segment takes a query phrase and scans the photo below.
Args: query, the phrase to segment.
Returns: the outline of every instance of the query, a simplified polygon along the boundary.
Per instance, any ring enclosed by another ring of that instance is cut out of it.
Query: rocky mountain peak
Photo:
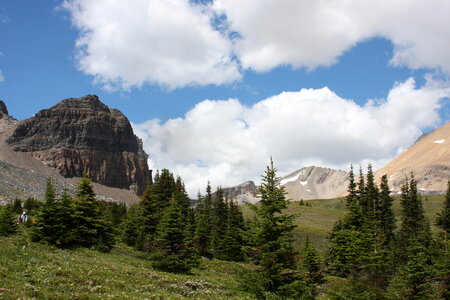
[[[248,202],[250,203],[254,203],[258,201],[257,196],[257,188],[254,182],[252,181],[247,181],[245,182],[235,186],[223,188],[224,195],[230,200],[236,201],[236,202],[240,204]]]
[[[20,122],[7,141],[14,151],[26,152],[57,171],[65,177],[81,177],[84,172],[88,172],[93,181],[107,186],[130,189],[139,194],[143,192],[147,180],[151,178],[151,173],[147,164],[147,156],[143,150],[141,141],[135,136],[129,121],[120,111],[110,108],[104,104],[94,95],[88,95],[80,98],[69,98],[62,101],[50,108],[42,110],[33,117]]]
[[[348,173],[344,171],[313,166],[309,166],[300,169],[282,178],[281,179],[280,184],[284,186],[289,198],[296,201],[302,200],[334,198],[346,195]]]
[[[7,108],[5,104],[1,99],[0,101],[0,119],[4,117],[2,116],[7,116],[9,115],[8,112]]]

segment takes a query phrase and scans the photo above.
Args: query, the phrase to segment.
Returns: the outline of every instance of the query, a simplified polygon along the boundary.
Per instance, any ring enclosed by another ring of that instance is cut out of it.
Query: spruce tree
[[[326,264],[328,268],[328,272],[335,276],[346,277],[358,274],[362,269],[371,250],[373,242],[367,220],[369,218],[364,211],[364,207],[367,207],[366,194],[366,186],[363,174],[360,167],[360,176],[356,192],[352,169],[351,167],[350,173],[347,200],[347,206],[348,212],[345,217],[338,221],[333,228],[328,238],[330,242],[327,252],[326,259]]]
[[[142,197],[142,201],[140,203],[141,208],[140,212],[141,214],[139,222],[139,237],[136,243],[137,248],[141,250],[150,251],[152,246],[153,241],[156,235],[157,227],[165,209],[169,204],[173,194],[175,193],[175,181],[173,176],[168,169],[163,169],[160,174],[158,170],[154,179],[154,184],[148,185]]]
[[[376,223],[372,226],[378,226],[378,220],[380,216],[380,206],[379,192],[378,188],[375,183],[374,175],[373,172],[372,167],[369,163],[367,170],[367,180],[365,186],[365,192],[361,199],[361,205],[363,209],[363,213],[367,216],[370,221]]]
[[[306,283],[307,283],[311,290],[311,296],[314,297],[317,295],[317,291],[316,286],[324,282],[324,275],[321,268],[320,258],[316,250],[309,240],[309,237],[307,237],[305,242],[305,246],[303,252],[303,258],[302,263],[305,274]]]
[[[388,291],[389,295],[396,295],[391,298],[408,299],[419,299],[421,300],[432,299],[432,270],[429,261],[429,256],[428,251],[423,244],[416,240],[413,240],[404,251],[406,251],[409,259],[405,265],[401,265],[398,272],[391,282]]]
[[[228,211],[226,223],[226,229],[225,234],[222,241],[223,249],[220,259],[231,261],[243,261],[244,257],[243,246],[244,244],[242,231],[244,230],[245,226],[244,219],[241,211],[238,205],[232,201],[228,201]]]
[[[180,176],[177,176],[174,186],[174,192],[173,192],[176,199],[179,204],[184,218],[188,219],[188,215],[190,206],[190,200],[185,188],[185,186]]]
[[[417,183],[412,174],[411,173],[411,178],[406,180],[402,187],[401,204],[402,210],[402,214],[401,218],[402,222],[398,235],[399,246],[400,250],[405,249],[414,242],[418,241],[427,248],[431,240],[430,226],[425,217],[421,196],[418,192],[417,187]]]
[[[295,227],[293,223],[294,216],[283,214],[282,210],[286,208],[288,202],[284,189],[280,184],[280,180],[276,174],[276,170],[271,159],[270,167],[268,166],[262,178],[262,182],[258,189],[258,195],[260,200],[258,205],[253,205],[252,208],[255,213],[255,218],[251,225],[250,239],[248,240],[249,246],[247,252],[251,260],[257,266],[256,277],[260,279],[259,283],[264,290],[289,297],[293,295],[294,290],[298,293],[302,293],[305,284],[298,275],[296,271],[296,253],[292,247],[293,237],[292,232]]]
[[[114,235],[114,230],[111,223],[103,219],[98,206],[90,179],[86,173],[80,180],[77,186],[76,198],[74,202],[73,227],[74,225],[73,234],[75,244],[82,247],[95,248],[101,251],[106,252],[110,251],[115,244]]]
[[[66,189],[62,195],[61,199],[57,199],[52,181],[49,179],[47,183],[45,195],[45,201],[37,217],[34,225],[32,228],[31,237],[32,241],[43,241],[61,248],[67,248],[74,245],[74,236],[73,229],[74,231],[73,216],[73,203]]]
[[[140,205],[132,205],[127,211],[123,221],[120,227],[121,234],[120,237],[123,242],[130,246],[135,247],[137,246],[140,235],[139,227],[141,224],[141,220]]]
[[[19,198],[15,198],[13,202],[12,208],[13,212],[14,213],[18,215],[22,214],[23,210],[22,206],[22,202]]]
[[[206,194],[203,198],[199,192],[198,197],[197,205],[195,211],[196,230],[195,235],[195,242],[199,255],[204,257],[211,258],[212,256],[212,200],[211,187],[209,181],[206,188]]]
[[[15,215],[13,208],[10,204],[8,204],[4,206],[0,206],[0,236],[9,236],[14,235],[17,231]]]
[[[199,260],[195,254],[195,250],[186,240],[186,236],[183,227],[184,222],[181,208],[177,200],[173,198],[169,206],[165,211],[157,229],[157,235],[155,241],[155,251],[152,256],[154,267],[160,270],[177,273],[186,273],[199,264]]]
[[[357,201],[357,190],[356,192],[357,185],[355,182],[354,174],[353,169],[353,165],[351,165],[350,168],[349,176],[348,178],[349,182],[347,191],[348,193],[346,197],[346,203],[347,207],[351,207],[353,203]]]
[[[390,195],[391,193],[388,183],[387,175],[383,175],[381,178],[380,189],[380,208],[378,217],[379,219],[379,224],[382,235],[383,245],[387,246],[392,243],[395,237],[395,233],[394,232],[396,227],[395,222],[395,215],[392,206],[394,200],[392,196]]]
[[[218,187],[214,197],[213,196],[212,215],[212,243],[213,253],[214,257],[220,259],[224,259],[226,245],[224,240],[226,233],[227,228],[228,210],[226,202],[225,204],[224,194],[222,188]]]
[[[23,209],[29,214],[36,210],[40,208],[40,204],[39,201],[32,197],[28,197],[25,201],[23,205]]]
[[[434,251],[434,281],[437,282],[437,295],[443,299],[450,299],[450,181],[449,181],[443,209],[437,216],[436,224],[442,231],[437,235],[433,249]]]
[[[448,186],[444,203],[444,206],[442,210],[438,215],[436,221],[436,225],[444,231],[447,235],[448,236],[450,236],[450,181],[448,181]]]

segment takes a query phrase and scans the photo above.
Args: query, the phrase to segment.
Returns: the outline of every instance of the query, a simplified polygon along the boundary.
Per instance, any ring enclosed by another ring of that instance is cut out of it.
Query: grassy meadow
[[[154,270],[146,254],[137,251],[119,242],[110,254],[87,249],[63,250],[47,245],[29,242],[28,229],[20,224],[18,234],[9,238],[0,237],[0,299],[204,299],[254,299],[254,296],[241,289],[238,274],[247,266],[244,264],[202,259],[201,267],[193,270],[192,274],[184,275],[161,272]],[[327,200],[307,200],[308,205],[301,205],[297,202],[291,202],[285,212],[296,215],[297,227],[295,231],[296,247],[301,250],[307,235],[319,251],[326,250],[327,242],[326,237],[336,221],[346,214],[345,199],[331,199]],[[436,213],[442,209],[444,195],[423,197],[425,211],[433,226]],[[399,198],[395,199],[394,207],[398,218],[400,207]],[[324,288],[340,284],[332,282],[337,278],[329,278]],[[250,208],[243,206],[245,215],[251,216]],[[318,299],[328,299],[325,291]]]

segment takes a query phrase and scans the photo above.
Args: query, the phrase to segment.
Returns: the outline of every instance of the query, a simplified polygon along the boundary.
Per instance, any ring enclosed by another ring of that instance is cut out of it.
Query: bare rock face
[[[1,99],[0,102],[0,119],[3,118],[4,115],[9,115],[8,112],[8,111],[5,104]]]
[[[16,123],[18,121],[16,120],[10,116],[9,116],[7,108],[5,104],[1,99],[0,101],[0,130],[5,130],[5,129],[10,127]]]
[[[252,181],[247,181],[245,182],[235,186],[223,188],[224,194],[229,200],[231,200],[235,201],[240,204],[248,202],[249,203],[255,203],[258,201],[257,194],[257,188],[254,182]]]
[[[119,110],[111,109],[104,104],[94,95],[88,95],[81,98],[72,98],[66,99],[49,109],[42,110],[33,117],[23,121],[18,125],[7,141],[14,151],[26,152],[57,171],[65,177],[81,177],[84,172],[88,172],[93,181],[108,186],[133,190],[136,194],[142,194],[147,180],[151,180],[151,172],[148,168],[147,155],[143,150],[141,140],[136,137],[128,120]]]
[[[348,180],[349,174],[345,171],[319,167],[309,166],[296,171],[282,178],[280,184],[285,187],[285,189],[288,194],[288,198],[295,201],[315,199],[322,199],[335,198],[345,196],[347,192]]]

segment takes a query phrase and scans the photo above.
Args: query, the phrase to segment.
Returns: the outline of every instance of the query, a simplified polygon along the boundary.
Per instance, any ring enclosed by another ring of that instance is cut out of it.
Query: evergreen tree
[[[374,175],[373,172],[372,167],[369,163],[367,171],[367,180],[365,186],[365,192],[361,199],[361,206],[365,215],[366,215],[367,219],[374,223],[372,226],[378,226],[378,221],[380,214],[380,209],[379,192],[378,188],[375,183]]]
[[[399,247],[399,251],[404,253],[403,249],[405,249],[416,241],[418,241],[427,248],[431,240],[431,233],[429,224],[425,218],[422,201],[417,189],[417,183],[412,174],[410,179],[406,179],[402,187],[401,203],[402,209],[402,218],[401,216],[402,223],[398,235]]]
[[[141,222],[141,214],[139,205],[132,205],[127,211],[123,221],[121,225],[121,240],[128,245],[133,247],[137,246],[140,235],[139,227]]]
[[[394,200],[389,189],[387,176],[383,175],[381,178],[380,189],[380,206],[378,218],[379,222],[380,230],[382,234],[383,245],[387,246],[392,243],[395,237],[395,233],[394,232],[396,227],[395,222],[395,215],[392,206]]]
[[[9,204],[8,204],[4,206],[0,206],[0,236],[9,236],[15,234],[17,231],[16,225],[15,214],[13,210],[13,207]]]
[[[177,200],[173,198],[158,225],[157,236],[155,240],[155,252],[153,255],[153,264],[155,268],[165,271],[179,273],[186,273],[199,264],[199,260],[195,254],[194,248],[186,241],[185,231],[183,229],[184,220],[183,219],[182,210]]]
[[[365,206],[365,200],[364,200],[366,188],[365,180],[362,168],[360,165],[359,172],[359,180],[357,186],[357,191],[358,199],[362,208],[363,207]]]
[[[321,265],[319,256],[316,250],[309,240],[309,237],[307,237],[305,242],[305,246],[303,252],[303,258],[302,263],[305,274],[306,283],[307,283],[311,290],[311,296],[314,297],[317,295],[317,291],[316,286],[324,282],[324,275],[321,269]]]
[[[393,279],[389,288],[388,292],[392,298],[407,299],[419,299],[424,300],[432,298],[432,270],[429,261],[429,256],[428,251],[423,244],[416,240],[413,240],[405,250],[409,259],[405,265],[400,266],[398,273]]]
[[[174,196],[180,207],[184,218],[187,219],[188,217],[190,205],[190,200],[185,188],[185,186],[180,176],[177,176],[174,187]]]
[[[212,229],[211,231],[212,223],[212,200],[211,187],[209,181],[206,188],[206,194],[203,198],[199,193],[196,209],[195,221],[196,221],[195,243],[200,256],[211,258],[212,256]]]
[[[142,197],[142,201],[140,202],[141,208],[141,215],[139,219],[139,237],[136,242],[138,249],[148,251],[150,251],[152,246],[153,241],[156,235],[157,227],[165,209],[169,204],[173,194],[175,193],[175,181],[173,176],[168,169],[163,169],[160,174],[158,170],[154,179],[154,184],[148,185]]]
[[[111,250],[115,243],[114,236],[114,231],[111,223],[103,219],[99,210],[98,204],[96,200],[92,185],[87,174],[86,174],[81,178],[77,188],[76,199],[74,202],[73,225],[74,223],[73,235],[75,244],[84,247],[95,248],[101,251],[107,252]]]
[[[66,248],[74,245],[73,226],[73,214],[72,201],[66,190],[64,192],[59,200],[57,199],[52,181],[49,179],[47,183],[45,195],[45,201],[37,217],[34,225],[32,228],[31,237],[32,241],[43,241],[57,246],[61,248]]]
[[[347,207],[351,207],[357,200],[358,196],[356,188],[357,188],[355,181],[353,169],[353,165],[351,165],[350,167],[349,178],[348,176],[349,183],[347,191],[348,193],[346,197],[346,203]]]
[[[99,205],[100,211],[103,219],[107,220],[108,221],[115,227],[120,227],[121,224],[124,220],[126,216],[127,209],[125,203],[110,202],[104,201],[96,201]]]
[[[224,195],[222,188],[218,187],[214,197],[213,196],[212,215],[212,243],[213,253],[214,257],[220,259],[224,259],[226,245],[224,241],[225,235],[226,235],[228,214],[227,205],[225,202]]]
[[[30,213],[40,208],[40,204],[39,201],[32,197],[28,197],[25,201],[23,205],[23,209],[28,213]]]
[[[225,234],[222,240],[223,250],[220,257],[217,258],[230,261],[243,261],[244,257],[243,246],[244,244],[242,231],[244,230],[245,225],[243,216],[239,206],[232,201],[229,201],[228,206],[228,211],[226,223],[226,229]]]
[[[23,211],[22,206],[22,202],[19,198],[15,198],[13,202],[12,208],[13,212],[14,213],[19,215],[22,214]]]
[[[438,234],[432,249],[434,250],[434,280],[437,284],[436,291],[437,289],[437,295],[442,299],[450,299],[450,181],[449,181],[443,209],[438,215],[436,222],[436,225],[443,231]]]
[[[448,181],[448,187],[444,203],[444,206],[442,210],[438,215],[436,221],[436,225],[440,228],[445,232],[447,236],[450,236],[450,181]]]
[[[293,293],[301,293],[305,286],[305,282],[303,282],[296,271],[296,265],[295,252],[292,245],[293,239],[292,232],[295,227],[293,223],[294,216],[282,214],[282,210],[286,208],[288,201],[286,200],[284,188],[279,183],[280,181],[276,174],[276,170],[271,159],[270,167],[268,166],[262,178],[262,182],[258,190],[260,200],[258,205],[251,206],[255,213],[255,218],[251,225],[248,253],[251,259],[257,267],[256,276],[260,279],[259,283],[265,291],[273,292],[285,296],[293,296]]]

